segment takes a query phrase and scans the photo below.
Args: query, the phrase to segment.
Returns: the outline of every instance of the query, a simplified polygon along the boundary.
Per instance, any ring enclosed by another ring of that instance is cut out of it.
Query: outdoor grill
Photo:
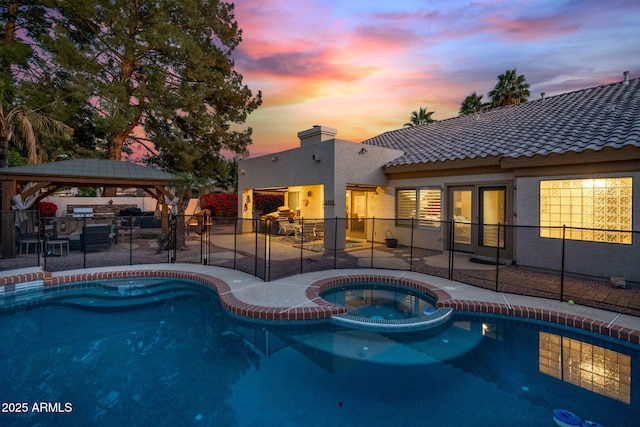
[[[72,217],[75,218],[92,218],[93,216],[93,208],[89,207],[75,207],[74,209],[73,207]]]

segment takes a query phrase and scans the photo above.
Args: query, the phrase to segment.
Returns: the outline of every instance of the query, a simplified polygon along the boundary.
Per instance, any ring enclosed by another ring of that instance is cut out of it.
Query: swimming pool
[[[0,316],[0,392],[4,410],[0,415],[0,425],[20,425],[245,426],[369,426],[410,425],[448,426],[465,425],[553,425],[552,410],[560,407],[607,426],[633,425],[640,415],[640,402],[637,385],[640,380],[640,349],[631,345],[535,322],[457,312],[451,322],[435,330],[394,335],[314,324],[312,328],[283,326],[238,321],[223,312],[212,289],[194,282],[166,279],[94,281],[60,291],[48,289],[4,301],[6,309]],[[19,412],[7,403],[27,403],[28,411]],[[33,405],[45,402],[42,407],[56,412],[36,412]]]

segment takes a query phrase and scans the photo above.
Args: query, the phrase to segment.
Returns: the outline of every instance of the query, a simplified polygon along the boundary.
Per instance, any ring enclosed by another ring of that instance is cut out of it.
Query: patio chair
[[[23,233],[23,232],[20,226],[16,225],[15,228],[15,243],[19,250],[19,254],[25,253],[28,254],[30,250],[32,244],[34,248],[34,252],[38,252],[41,248],[44,240],[40,237],[39,233]]]
[[[295,221],[292,217],[290,218],[287,216],[279,216],[277,220],[278,228],[278,234],[287,236],[291,234],[295,234],[295,230],[299,227],[299,223]]]
[[[111,225],[107,224],[91,224],[83,227],[83,234],[80,241],[83,242],[85,252],[104,249],[109,249],[111,245]]]
[[[307,221],[309,222],[304,222],[300,225],[295,228],[295,237],[303,241],[308,240],[313,240],[317,237],[316,232],[316,221]]]

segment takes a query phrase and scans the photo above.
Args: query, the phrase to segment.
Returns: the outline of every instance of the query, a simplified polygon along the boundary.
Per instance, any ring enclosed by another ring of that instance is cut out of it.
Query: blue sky
[[[413,111],[425,106],[440,120],[456,116],[462,100],[474,91],[485,96],[494,86],[498,75],[515,67],[531,86],[531,99],[537,99],[543,91],[548,96],[621,80],[623,71],[631,71],[631,78],[640,77],[640,2],[627,0],[523,1],[445,1],[235,0],[236,19],[243,32],[243,41],[234,54],[237,69],[254,92],[262,90],[264,104],[249,117],[246,124],[254,129],[253,144],[249,147],[252,157],[298,146],[297,133],[314,125],[338,128],[337,138],[360,141],[390,130],[401,128]]]

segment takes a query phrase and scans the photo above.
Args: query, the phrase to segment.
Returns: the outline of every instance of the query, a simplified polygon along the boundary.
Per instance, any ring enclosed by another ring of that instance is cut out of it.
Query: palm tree
[[[436,112],[427,112],[427,107],[424,108],[420,107],[419,111],[415,111],[411,114],[410,122],[404,124],[404,127],[409,127],[418,126],[424,124],[435,122],[435,120],[430,117]]]
[[[20,106],[12,107],[5,113],[4,105],[0,97],[0,168],[8,167],[8,152],[9,144],[13,136],[16,126],[23,138],[28,155],[28,164],[38,164],[37,140],[36,136],[38,132],[44,136],[58,136],[64,139],[69,139],[72,133],[72,129],[60,121],[52,119],[46,116],[39,111]]]
[[[489,95],[492,99],[492,105],[495,107],[499,107],[526,102],[529,96],[530,96],[529,85],[526,81],[524,75],[517,76],[516,68],[512,70],[506,70],[504,74],[499,75],[497,78],[498,82],[493,90],[489,92]]]
[[[488,108],[492,104],[488,103],[482,102],[483,95],[477,95],[475,91],[470,95],[468,95],[460,105],[459,115],[465,115],[480,112]]]

